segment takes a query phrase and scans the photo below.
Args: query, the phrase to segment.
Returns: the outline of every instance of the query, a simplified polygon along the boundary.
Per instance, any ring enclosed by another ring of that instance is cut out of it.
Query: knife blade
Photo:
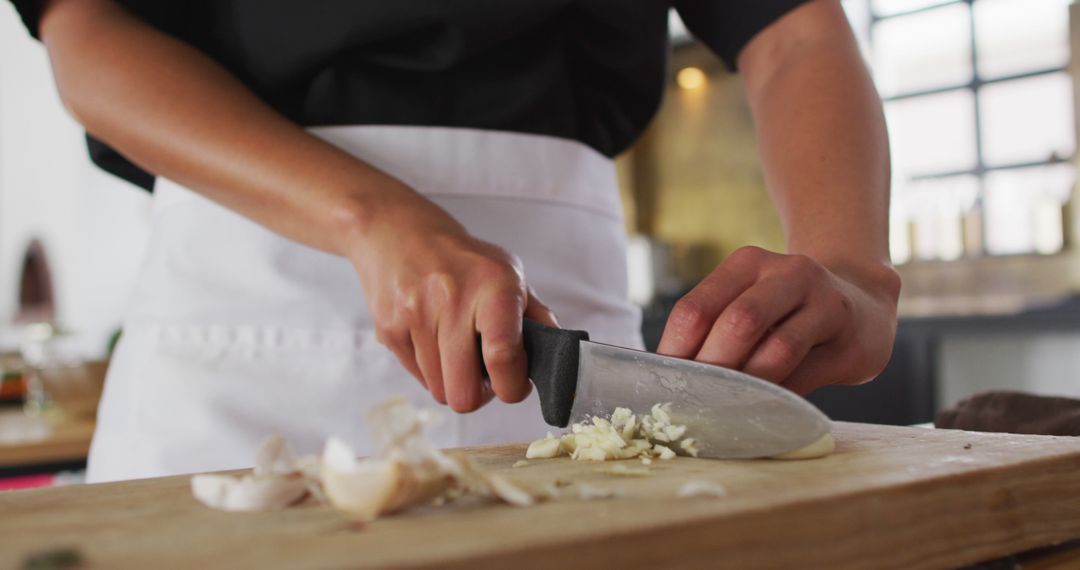
[[[687,436],[695,438],[702,457],[725,458],[748,458],[773,456],[805,447],[830,432],[830,421],[822,412],[801,397],[777,385],[738,371],[699,362],[592,342],[584,331],[555,329],[526,319],[523,330],[530,378],[536,386],[545,420],[551,425],[565,428],[569,423],[584,421],[594,415],[609,418],[616,407],[626,407],[636,414],[648,414],[654,404],[671,402],[671,422],[687,426]]]

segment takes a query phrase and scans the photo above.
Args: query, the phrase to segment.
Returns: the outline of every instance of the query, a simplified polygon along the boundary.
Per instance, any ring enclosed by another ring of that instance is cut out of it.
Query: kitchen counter
[[[424,508],[357,526],[326,506],[312,504],[266,513],[223,513],[206,508],[191,497],[187,476],[0,493],[0,567],[18,567],[28,556],[52,551],[81,558],[95,568],[285,567],[290,568],[572,568],[655,568],[674,567],[790,568],[801,567],[904,569],[953,567],[1080,538],[1080,439],[1044,436],[1024,436],[839,423],[834,431],[839,445],[831,457],[806,461],[678,459],[654,462],[648,477],[618,477],[602,472],[603,465],[566,459],[534,460],[517,470],[509,467],[523,455],[523,445],[462,450],[486,468],[498,470],[526,485],[561,479],[572,482],[567,489],[586,484],[617,490],[617,498],[587,501],[563,499],[528,508],[470,502]],[[687,480],[717,481],[727,488],[727,497],[678,499],[675,491]]]
[[[66,421],[54,425],[44,420],[28,417],[18,410],[0,411],[0,425],[5,433],[18,431],[24,435],[18,438],[7,436],[0,438],[0,472],[11,469],[82,462],[86,459],[95,426],[94,421]]]

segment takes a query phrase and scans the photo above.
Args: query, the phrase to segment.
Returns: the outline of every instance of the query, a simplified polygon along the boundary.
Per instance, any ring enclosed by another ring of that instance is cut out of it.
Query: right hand
[[[378,338],[425,387],[437,401],[461,413],[475,411],[496,396],[506,403],[520,402],[529,395],[532,386],[527,377],[527,361],[522,342],[522,316],[556,327],[555,315],[528,289],[520,260],[502,248],[474,237],[445,211],[412,190],[399,188],[368,217],[365,229],[350,241],[347,254],[359,275]],[[482,378],[481,355],[491,381]]]

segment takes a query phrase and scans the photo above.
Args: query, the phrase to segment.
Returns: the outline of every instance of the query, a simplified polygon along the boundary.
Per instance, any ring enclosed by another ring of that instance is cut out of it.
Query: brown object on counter
[[[104,360],[82,362],[74,366],[60,365],[30,372],[40,381],[49,402],[60,414],[76,423],[94,420],[102,393],[107,373],[109,361]]]
[[[51,428],[50,432],[42,438],[15,442],[0,442],[0,469],[7,468],[54,464],[84,461],[87,457],[95,427],[95,421],[82,419],[62,422]],[[18,416],[22,416],[22,411],[0,411],[0,418]],[[4,540],[0,536],[0,543]]]
[[[962,433],[953,431],[840,423],[835,426],[836,452],[827,458],[803,461],[675,459],[650,465],[650,477],[614,477],[596,472],[596,465],[559,458],[511,468],[525,453],[521,445],[464,450],[475,462],[526,485],[550,485],[559,480],[569,481],[559,491],[575,497],[575,488],[584,485],[617,491],[613,498],[587,501],[561,499],[526,508],[465,501],[420,508],[357,528],[329,507],[310,504],[276,512],[228,513],[211,510],[195,501],[188,476],[0,493],[0,567],[15,567],[28,555],[62,546],[76,549],[97,568],[182,568],[215,567],[258,568],[544,568],[797,568],[801,567],[903,569],[955,567],[1080,537],[1080,442],[1072,438]],[[726,497],[678,499],[675,492],[688,480],[716,481],[727,489]]]
[[[1068,436],[1080,436],[1080,400],[1068,398],[1043,396],[1009,391],[992,391],[978,394],[960,401],[952,407],[939,412],[935,420],[935,426],[944,429],[957,429],[970,431]]]

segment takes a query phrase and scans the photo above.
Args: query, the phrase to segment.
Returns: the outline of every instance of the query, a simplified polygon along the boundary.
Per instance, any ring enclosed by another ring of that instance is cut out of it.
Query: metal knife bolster
[[[571,422],[583,421],[594,415],[609,417],[616,407],[628,408],[636,414],[648,414],[654,404],[670,402],[672,422],[687,426],[687,437],[695,438],[702,457],[727,458],[767,457],[799,449],[813,443],[830,431],[830,423],[827,417],[803,398],[779,386],[740,372],[713,365],[581,340],[578,347],[577,377],[570,417]]]

